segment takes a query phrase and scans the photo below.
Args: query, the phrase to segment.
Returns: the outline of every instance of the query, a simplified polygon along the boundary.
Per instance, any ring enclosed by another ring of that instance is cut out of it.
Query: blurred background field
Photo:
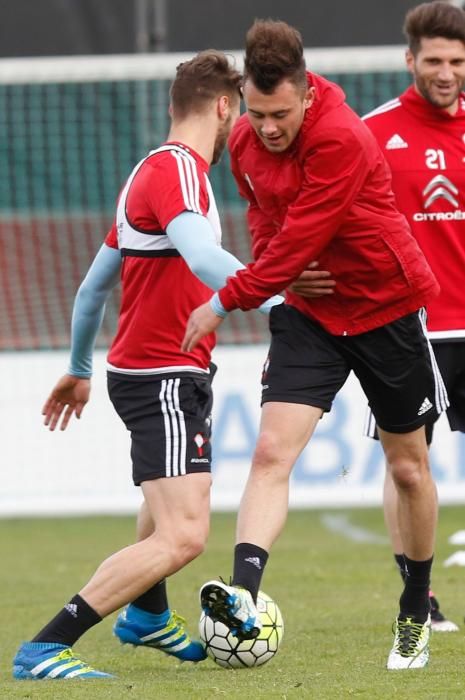
[[[59,685],[54,682],[16,682],[9,680],[11,659],[19,642],[31,635],[71,597],[105,556],[133,540],[134,518],[25,519],[0,521],[0,536],[2,623],[0,630],[0,697],[7,699],[55,699],[148,698],[198,700],[214,698],[312,698],[324,700],[357,697],[373,700],[397,697],[440,699],[463,698],[463,663],[465,659],[463,569],[455,566],[445,568],[442,562],[458,549],[448,543],[448,537],[464,526],[463,507],[442,508],[433,582],[450,617],[460,623],[460,632],[453,634],[433,634],[430,667],[420,672],[398,674],[384,670],[392,639],[391,627],[401,586],[387,543],[380,509],[292,511],[281,539],[276,544],[262,586],[279,603],[285,622],[284,641],[276,657],[261,669],[230,671],[216,666],[209,660],[195,666],[180,664],[157,651],[122,647],[112,635],[113,616],[97,625],[75,647],[90,663],[117,676],[114,681]],[[199,616],[198,588],[208,578],[230,575],[234,527],[234,514],[214,514],[207,552],[170,581],[171,605],[187,618],[190,631],[195,632]]]

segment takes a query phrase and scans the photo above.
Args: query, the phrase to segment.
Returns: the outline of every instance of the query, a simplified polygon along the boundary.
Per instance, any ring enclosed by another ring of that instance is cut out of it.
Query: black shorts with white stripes
[[[262,402],[281,402],[300,403],[321,408],[329,412],[333,400],[352,370],[358,378],[366,395],[378,425],[387,432],[404,433],[412,431],[429,422],[448,406],[447,395],[425,329],[425,315],[423,310],[407,315],[388,324],[358,335],[334,336],[292,306],[282,304],[273,307],[270,314],[271,346],[262,381]]]
[[[431,342],[438,367],[444,382],[450,404],[446,412],[451,431],[460,431],[465,433],[465,338],[450,340],[432,340]],[[376,422],[370,408],[368,408],[365,422],[364,435],[378,440]],[[427,444],[431,444],[433,436],[434,421],[438,416],[434,416],[432,421],[425,425]]]
[[[134,484],[139,485],[144,481],[167,477],[181,476],[186,474],[211,471],[211,418],[212,402],[211,375],[191,373],[169,374],[145,376],[131,376],[108,372],[108,392],[115,409],[131,435],[131,452]]]

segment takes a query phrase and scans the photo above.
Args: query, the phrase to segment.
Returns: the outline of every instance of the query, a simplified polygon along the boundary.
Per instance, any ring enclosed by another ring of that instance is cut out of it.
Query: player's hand
[[[49,427],[49,430],[54,431],[61,417],[60,430],[65,430],[73,413],[79,419],[85,406],[89,399],[91,386],[90,379],[81,378],[66,374],[57,383],[46,401],[42,410],[42,415],[44,415],[44,425]]]
[[[336,283],[331,277],[331,273],[328,271],[318,270],[318,261],[313,261],[308,267],[289,288],[292,292],[308,298],[318,298],[324,296],[333,294]]]
[[[210,333],[215,331],[224,319],[214,313],[209,302],[208,302],[197,308],[192,312],[188,321],[184,338],[181,347],[182,351],[189,352],[193,350],[201,339]]]

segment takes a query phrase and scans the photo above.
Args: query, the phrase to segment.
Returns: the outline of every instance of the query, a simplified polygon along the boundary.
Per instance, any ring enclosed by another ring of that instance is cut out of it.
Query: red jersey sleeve
[[[159,223],[161,228],[165,230],[170,221],[184,211],[190,211],[206,216],[209,205],[209,201],[206,180],[206,172],[192,155],[174,150],[156,154],[145,162],[137,176],[139,191],[145,193],[146,202]]]
[[[113,248],[118,249],[117,231],[116,226],[116,222],[114,221],[112,226],[108,233],[107,234],[104,243],[109,247]]]
[[[311,261],[318,259],[321,252],[335,235],[353,203],[368,172],[367,161],[362,140],[347,129],[330,130],[320,141],[316,149],[309,153],[304,164],[304,178],[301,191],[289,207],[281,229],[270,239],[267,247],[258,260],[228,279],[227,284],[219,293],[222,304],[229,311],[235,308],[247,309],[254,308],[270,296],[284,289],[299,276]]]

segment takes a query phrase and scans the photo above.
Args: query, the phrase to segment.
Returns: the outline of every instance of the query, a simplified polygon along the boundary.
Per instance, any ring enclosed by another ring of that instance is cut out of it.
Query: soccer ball
[[[254,639],[240,640],[232,634],[229,628],[221,622],[215,622],[203,612],[200,619],[199,626],[200,637],[205,645],[207,653],[216,663],[225,668],[246,668],[260,666],[269,661],[277,652],[283,637],[284,627],[281,613],[274,600],[260,590],[257,599],[257,608],[263,625],[259,635]]]

